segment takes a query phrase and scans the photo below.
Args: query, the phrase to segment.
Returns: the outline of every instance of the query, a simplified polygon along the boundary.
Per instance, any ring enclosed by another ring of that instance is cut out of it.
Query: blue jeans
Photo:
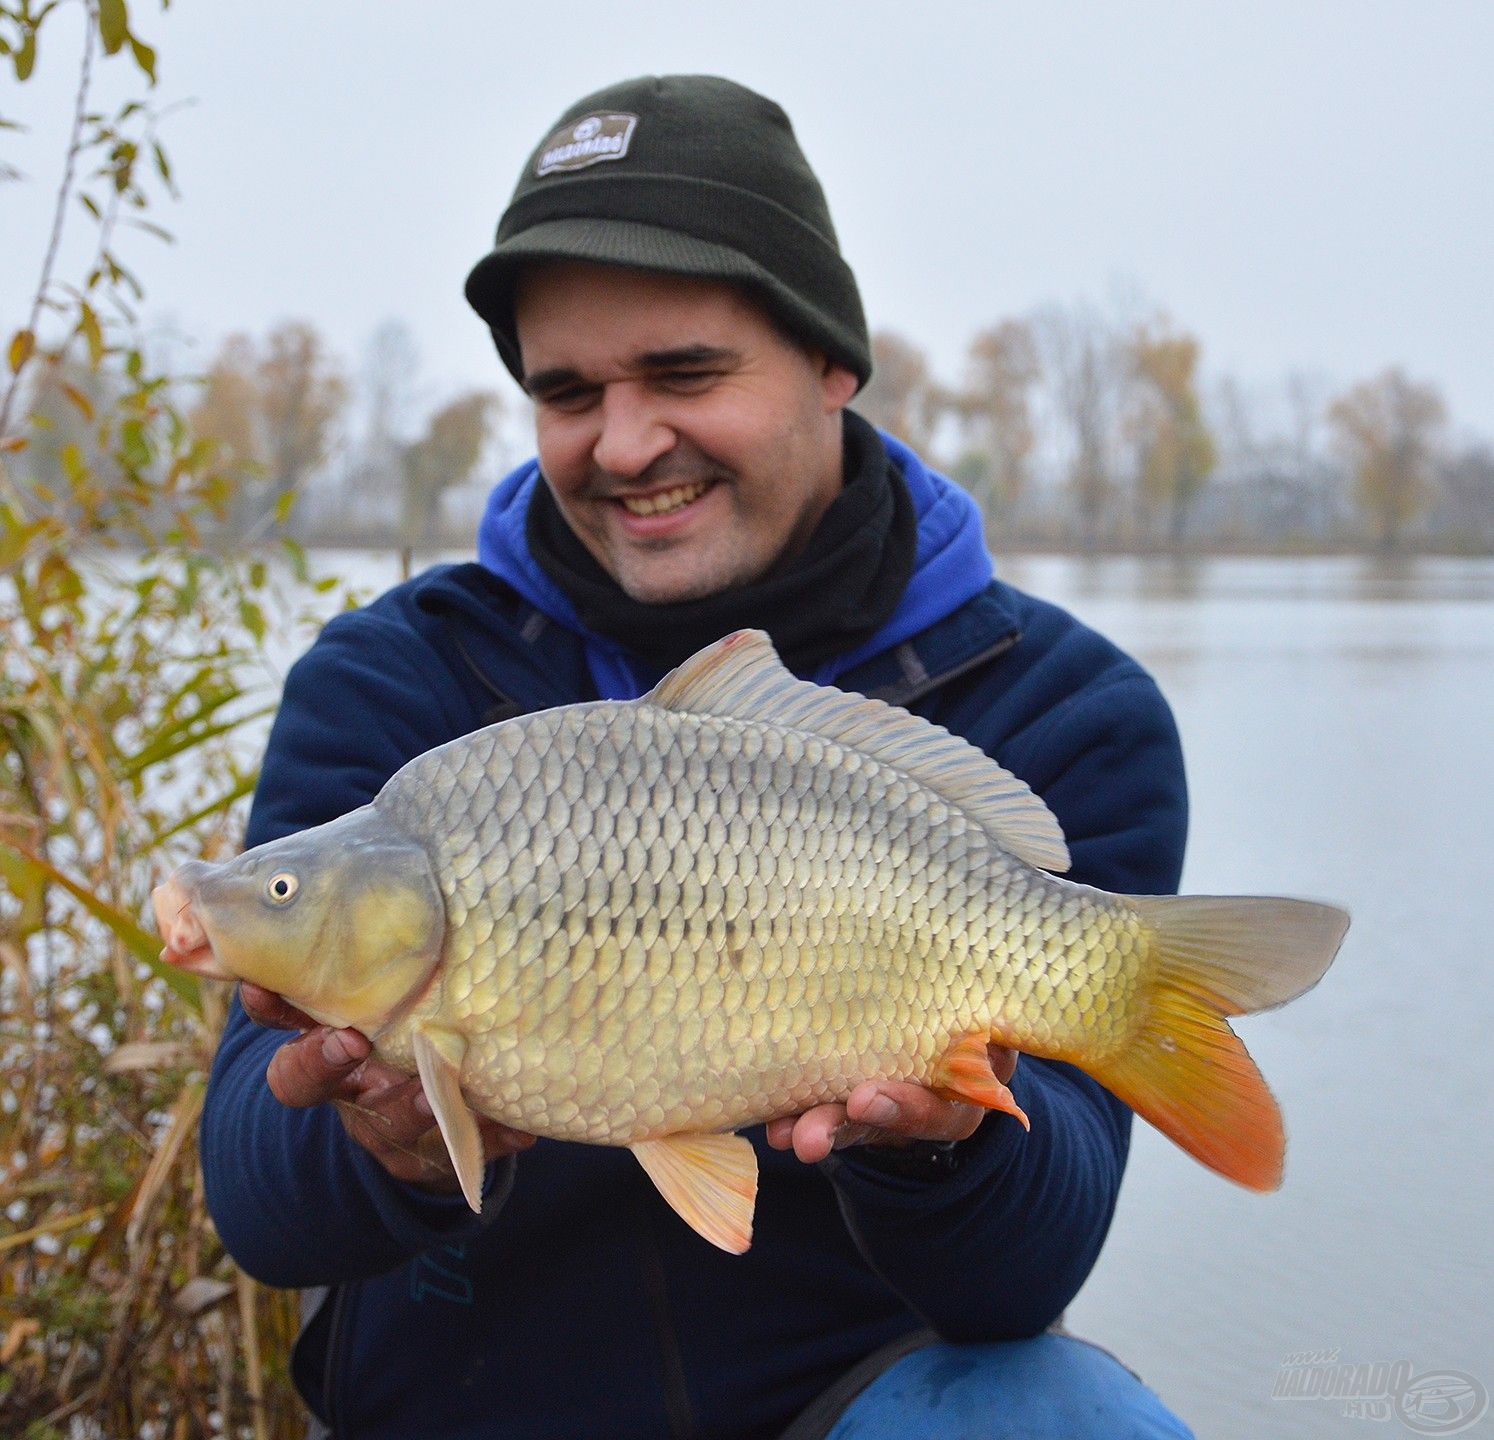
[[[830,1431],[826,1440],[1193,1440],[1192,1432],[1165,1408],[1155,1395],[1107,1352],[1072,1336],[1048,1333],[1029,1340],[971,1345],[933,1344],[902,1357],[855,1398]]]

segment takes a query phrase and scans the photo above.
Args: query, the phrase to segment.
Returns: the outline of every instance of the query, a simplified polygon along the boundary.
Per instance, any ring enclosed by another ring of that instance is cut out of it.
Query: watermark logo
[[[1286,1356],[1273,1387],[1273,1398],[1334,1400],[1345,1417],[1384,1422],[1394,1419],[1413,1434],[1424,1436],[1451,1436],[1470,1429],[1489,1413],[1490,1395],[1482,1381],[1464,1372],[1448,1370],[1417,1371],[1410,1360],[1353,1363],[1342,1360],[1338,1347],[1331,1350],[1299,1352]]]
[[[1413,1377],[1397,1398],[1397,1416],[1405,1426],[1420,1435],[1433,1436],[1453,1435],[1472,1427],[1489,1411],[1490,1397],[1487,1389],[1469,1374],[1455,1371],[1431,1371]]]

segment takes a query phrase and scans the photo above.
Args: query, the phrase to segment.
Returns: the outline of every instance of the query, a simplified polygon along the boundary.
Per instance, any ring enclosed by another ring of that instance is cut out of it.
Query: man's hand
[[[930,1089],[908,1082],[868,1081],[857,1086],[843,1103],[823,1104],[797,1116],[785,1116],[768,1123],[765,1136],[772,1149],[792,1150],[803,1163],[818,1163],[834,1150],[857,1144],[898,1145],[920,1140],[959,1141],[972,1135],[987,1112],[979,1106],[942,1099]],[[993,1071],[1002,1084],[1009,1082],[1017,1063],[1017,1051],[993,1045],[988,1047]]]
[[[418,1077],[408,1076],[371,1057],[371,1043],[358,1030],[324,1027],[271,991],[244,982],[240,988],[240,1000],[252,1020],[272,1028],[301,1030],[303,1034],[281,1046],[270,1060],[266,1078],[273,1095],[288,1107],[303,1108],[329,1101],[335,1105],[347,1133],[393,1177],[436,1193],[457,1193],[460,1188]],[[485,1161],[522,1151],[534,1143],[534,1137],[478,1115]]]

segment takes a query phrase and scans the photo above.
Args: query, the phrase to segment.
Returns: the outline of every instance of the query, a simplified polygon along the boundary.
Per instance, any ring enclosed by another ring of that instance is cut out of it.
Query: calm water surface
[[[1195,1427],[1201,1439],[1413,1435],[1401,1422],[1346,1416],[1342,1400],[1272,1397],[1285,1357],[1297,1351],[1336,1351],[1341,1364],[1410,1361],[1414,1372],[1457,1370],[1494,1389],[1494,955],[1494,561],[1419,561],[1391,569],[1360,560],[1212,561],[1025,559],[999,562],[1007,580],[1062,603],[1150,666],[1175,708],[1188,761],[1194,819],[1183,888],[1196,892],[1284,893],[1338,901],[1355,922],[1336,965],[1316,991],[1282,1011],[1238,1023],[1285,1109],[1290,1137],[1286,1186],[1275,1196],[1250,1195],[1211,1175],[1141,1124],[1112,1236],[1094,1275],[1070,1313],[1071,1327],[1116,1351]],[[321,557],[374,590],[395,577],[384,561]],[[1494,1413],[1462,1434],[1494,1435]]]
[[[1389,571],[1358,560],[1159,562],[1038,560],[1002,562],[1005,578],[1062,603],[1139,657],[1154,671],[1176,712],[1187,756],[1193,820],[1183,889],[1198,892],[1277,892],[1334,900],[1350,909],[1354,923],[1336,964],[1316,991],[1278,1013],[1241,1020],[1238,1026],[1282,1103],[1290,1132],[1286,1184],[1276,1196],[1249,1195],[1207,1173],[1141,1124],[1111,1240],[1069,1320],[1135,1367],[1204,1437],[1412,1435],[1400,1422],[1345,1416],[1342,1401],[1271,1396],[1288,1353],[1336,1350],[1342,1363],[1410,1360],[1415,1371],[1462,1370],[1494,1389],[1494,1041],[1494,825],[1494,562],[1428,561]],[[1494,1414],[1463,1434],[1494,1435]]]

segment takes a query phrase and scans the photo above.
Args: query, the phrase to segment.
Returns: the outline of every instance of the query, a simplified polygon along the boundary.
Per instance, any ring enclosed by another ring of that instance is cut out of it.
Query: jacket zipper
[[[906,679],[898,683],[879,687],[865,692],[872,697],[907,708],[952,680],[968,673],[1004,655],[1016,646],[1022,638],[1020,630],[1013,628],[976,655],[935,675],[922,674],[915,679]]]

